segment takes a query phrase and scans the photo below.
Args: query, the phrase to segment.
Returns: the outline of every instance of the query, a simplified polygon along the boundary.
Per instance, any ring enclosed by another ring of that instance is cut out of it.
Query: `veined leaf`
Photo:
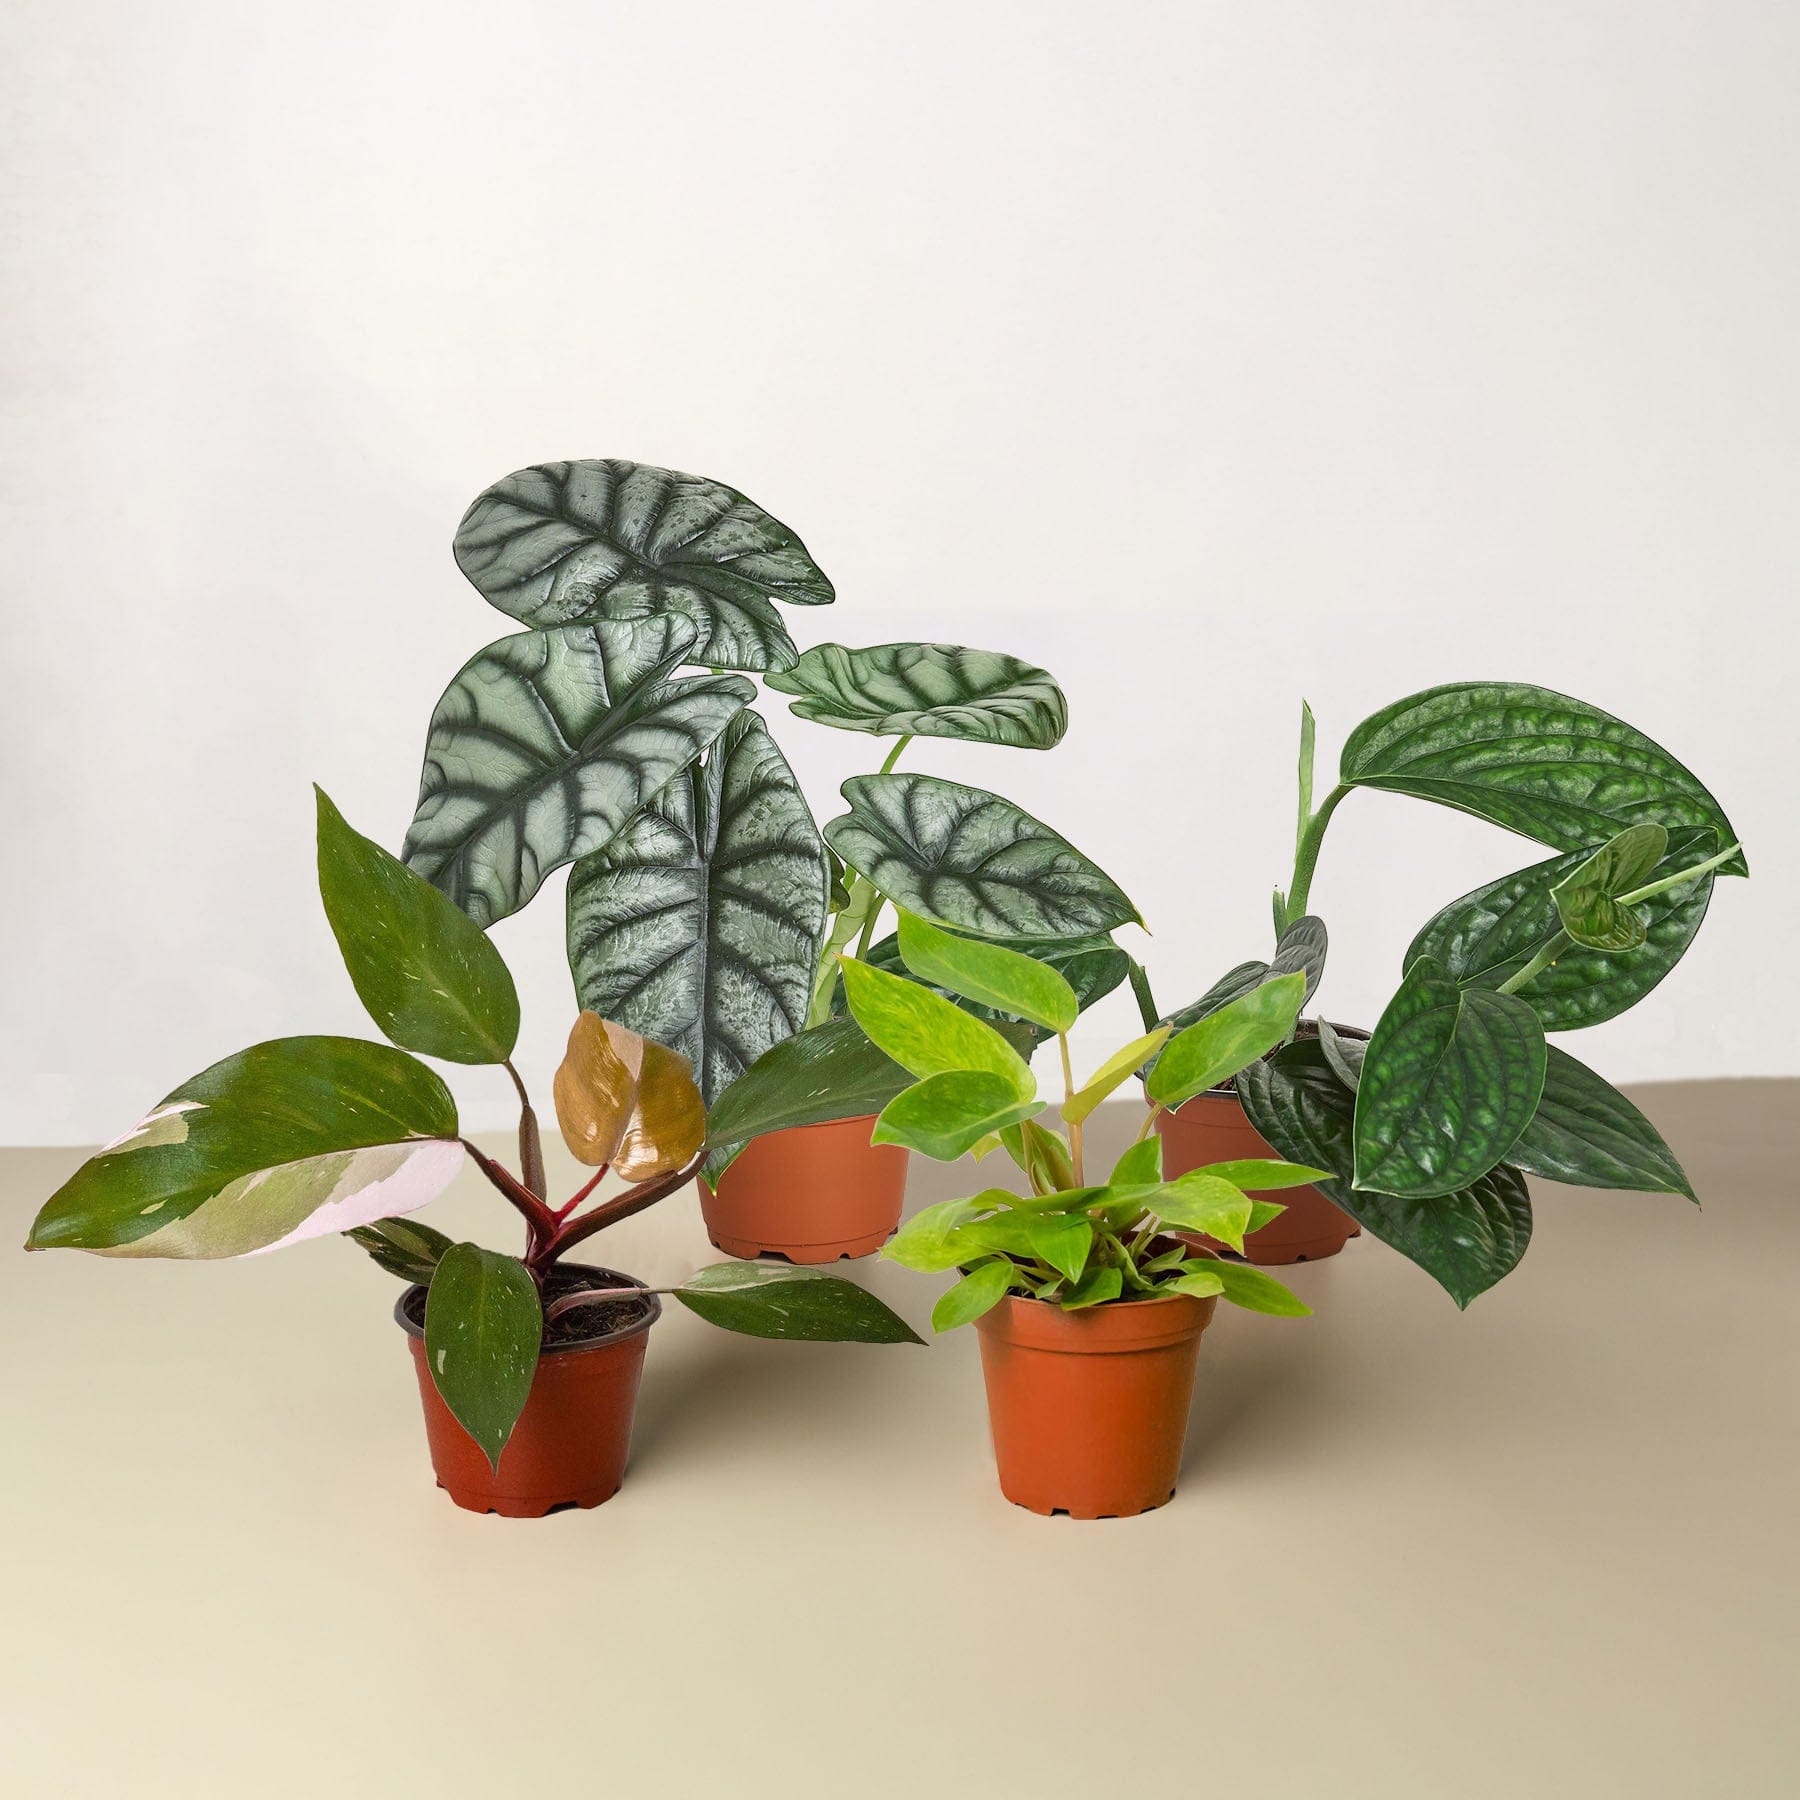
[[[847,1000],[855,1019],[873,1042],[918,1078],[954,1071],[984,1071],[1003,1077],[1022,1101],[1037,1091],[1028,1067],[995,1028],[972,1017],[916,983],[846,958],[841,966]]]
[[[1119,1187],[1153,1184],[1161,1181],[1163,1171],[1161,1138],[1153,1134],[1131,1145],[1118,1158],[1109,1177],[1109,1185]]]
[[[1054,967],[999,944],[953,936],[904,909],[900,914],[897,937],[900,954],[909,971],[926,983],[943,987],[1005,1015],[1020,1017],[1054,1032],[1067,1032],[1075,1023],[1080,1006],[1074,989]]]
[[[567,902],[569,961],[581,1006],[677,1050],[687,1058],[709,1103],[775,1045],[803,1026],[829,902],[825,854],[804,795],[759,716],[747,709],[732,720],[701,764],[680,772],[606,849],[581,859],[570,874]]]
[[[1066,701],[1059,687],[1046,672],[1009,655],[940,644],[899,643],[856,649],[828,643],[806,650],[791,667],[768,676],[767,686],[794,696],[792,712],[809,720],[881,736],[921,735],[1046,750],[1060,741],[1067,727]]]
[[[1248,1265],[1220,1261],[1206,1264],[1196,1273],[1220,1283],[1218,1290],[1227,1301],[1241,1308],[1275,1316],[1288,1317],[1309,1316],[1312,1310],[1284,1285],[1260,1268]],[[1178,1280],[1174,1285],[1188,1292],[1201,1291]]]
[[[627,1182],[643,1182],[687,1166],[703,1146],[707,1123],[704,1105],[684,1056],[585,1010],[576,1020],[554,1082],[554,1101],[565,1144],[578,1161],[593,1168],[608,1165]]]
[[[1247,1193],[1278,1191],[1311,1184],[1331,1178],[1331,1171],[1291,1162],[1262,1159],[1236,1159],[1205,1165],[1197,1172],[1222,1180]]]
[[[956,1199],[927,1206],[902,1224],[897,1233],[881,1249],[878,1255],[919,1272],[938,1273],[973,1260],[979,1250],[967,1236],[966,1227],[977,1214],[992,1204],[1010,1202],[1012,1197],[1003,1190],[992,1190],[970,1199]]]
[[[1253,1202],[1231,1183],[1203,1171],[1192,1171],[1139,1195],[1133,1192],[1128,1197],[1165,1224],[1218,1238],[1235,1250],[1242,1251],[1244,1234],[1249,1227]]]
[[[673,670],[695,650],[691,621],[672,615],[635,622],[607,621],[506,637],[476,654],[449,685],[433,713],[416,813],[403,848],[404,860],[484,926],[519,910],[556,867],[606,848],[649,801],[718,737],[754,692],[741,677],[719,675],[673,680]]]
[[[1269,978],[1177,1034],[1166,1043],[1145,1083],[1151,1101],[1172,1108],[1234,1076],[1242,1067],[1272,1050],[1292,1033],[1304,992],[1305,977],[1297,972]]]
[[[530,1275],[516,1259],[462,1242],[444,1253],[433,1275],[426,1301],[425,1351],[434,1384],[449,1409],[495,1468],[530,1394],[540,1352],[543,1325],[539,1295]]]
[[[1643,946],[1647,935],[1644,917],[1631,906],[1621,904],[1621,897],[1636,891],[1667,853],[1668,833],[1658,824],[1633,826],[1615,836],[1552,888],[1551,895],[1564,929],[1577,944],[1600,951],[1622,952]]]
[[[813,1267],[736,1261],[705,1266],[672,1291],[681,1303],[713,1325],[745,1335],[793,1341],[888,1343],[921,1343],[921,1339],[897,1314],[859,1285]]]
[[[177,1088],[134,1129],[87,1161],[40,1210],[27,1243],[28,1249],[79,1248],[102,1254],[212,1259],[237,1256],[355,1227],[427,1204],[450,1183],[464,1161],[454,1104],[438,1075],[409,1055],[388,1046],[334,1037],[300,1037],[267,1042],[223,1060]]]
[[[794,533],[733,489],[704,478],[616,459],[552,462],[517,471],[483,492],[470,506],[456,533],[453,552],[464,573],[491,604],[534,627],[556,627],[599,619],[639,620],[673,613],[695,625],[690,660],[715,669],[780,670],[795,663],[795,650],[773,601],[813,606],[833,601],[833,588]]]
[[[1424,1199],[1465,1188],[1504,1159],[1536,1111],[1543,1086],[1546,1050],[1542,1029],[1529,1006],[1509,995],[1459,986],[1430,958],[1414,962],[1373,1032],[1364,1056],[1355,1104],[1355,1187]]]
[[[1132,1041],[1112,1056],[1071,1096],[1062,1103],[1061,1112],[1065,1124],[1074,1124],[1084,1122],[1100,1103],[1156,1055],[1170,1034],[1170,1026],[1161,1025],[1152,1031]]]
[[[1082,1278],[1062,1300],[1061,1304],[1064,1311],[1078,1310],[1118,1300],[1123,1292],[1123,1274],[1117,1264],[1104,1264],[1089,1269]]]
[[[1594,848],[1628,826],[1644,823],[1710,828],[1726,846],[1736,837],[1727,818],[1707,789],[1663,748],[1624,722],[1580,700],[1527,684],[1468,682],[1428,689],[1384,708],[1357,727],[1343,747],[1340,782],[1410,794],[1476,815],[1561,851]],[[1725,866],[1726,873],[1748,873],[1741,855]]]
[[[825,827],[826,840],[839,855],[898,905],[933,922],[989,938],[1068,938],[1103,933],[1138,920],[1137,910],[1109,877],[1058,834],[1010,802],[988,792],[917,773],[856,777],[842,786],[852,811]]]
[[[1022,1098],[1009,1078],[985,1071],[957,1070],[929,1076],[895,1096],[876,1121],[870,1141],[875,1144],[897,1144],[945,1162],[957,1160],[983,1138],[1003,1127],[1027,1121],[1043,1110],[1043,1101]]]
[[[1280,935],[1275,954],[1268,962],[1252,961],[1236,965],[1198,1000],[1172,1014],[1163,1021],[1177,1034],[1279,976],[1300,973],[1306,980],[1300,1004],[1301,1011],[1310,1000],[1322,979],[1328,948],[1328,935],[1323,920],[1311,914],[1292,921]]]
[[[1005,1297],[1015,1279],[1014,1265],[1002,1257],[996,1257],[979,1263],[941,1296],[933,1307],[932,1320],[934,1331],[941,1332],[969,1323],[989,1311]]]
[[[1509,1154],[1509,1161],[1528,1174],[1583,1187],[1680,1194],[1697,1201],[1686,1174],[1653,1124],[1621,1093],[1577,1060],[1552,1045],[1549,1049],[1543,1093],[1535,1116]]]

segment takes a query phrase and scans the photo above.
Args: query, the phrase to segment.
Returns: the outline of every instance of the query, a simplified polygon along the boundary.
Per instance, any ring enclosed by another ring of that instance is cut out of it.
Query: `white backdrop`
[[[217,1055],[281,1032],[362,1029],[312,886],[311,780],[390,846],[408,822],[429,707],[464,657],[509,628],[457,575],[447,542],[466,501],[515,465],[560,456],[625,455],[730,481],[800,532],[840,589],[834,610],[790,614],[799,642],[948,638],[1031,656],[1062,678],[1073,728],[1052,755],[918,745],[913,765],[999,788],[1059,827],[1122,880],[1156,929],[1146,953],[1168,1006],[1267,945],[1268,890],[1287,875],[1298,699],[1318,709],[1325,786],[1342,736],[1368,711],[1419,686],[1479,675],[1538,681],[1594,699],[1666,742],[1721,795],[1748,847],[1756,879],[1722,884],[1696,950],[1636,1014],[1570,1044],[1617,1078],[1797,1071],[1791,707],[1800,390],[1800,9],[1768,4],[1127,4],[1117,0],[946,4],[318,4],[12,0],[0,15],[9,97],[0,121],[6,798],[0,1142],[82,1141],[113,1132]],[[1414,928],[1443,900],[1542,853],[1485,826],[1421,804],[1358,794],[1340,811],[1313,896],[1335,933],[1330,1014],[1369,1019]],[[520,976],[540,1091],[569,1020],[558,881],[497,935]],[[780,715],[776,729],[822,811],[881,747]],[[504,1076],[458,1078],[471,1124],[506,1118]],[[1089,1054],[1136,1016],[1123,994],[1090,1016]]]

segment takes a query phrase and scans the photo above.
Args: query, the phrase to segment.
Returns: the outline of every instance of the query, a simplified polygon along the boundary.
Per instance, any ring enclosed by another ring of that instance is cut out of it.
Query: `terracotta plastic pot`
[[[1194,1097],[1178,1108],[1158,1113],[1155,1126],[1163,1141],[1164,1175],[1169,1179],[1210,1163],[1240,1159],[1285,1159],[1252,1127],[1235,1093],[1213,1091]],[[1252,1263],[1278,1265],[1335,1256],[1361,1228],[1315,1187],[1309,1186],[1256,1195],[1285,1206],[1279,1218],[1245,1238],[1245,1254]],[[1217,1250],[1226,1247],[1208,1238],[1179,1234],[1186,1240]]]
[[[710,1241],[727,1255],[743,1258],[774,1254],[795,1263],[812,1264],[871,1255],[897,1231],[904,1197],[909,1153],[900,1146],[870,1144],[874,1114],[863,1117],[774,1131],[752,1141],[723,1172],[716,1192],[701,1183],[702,1212]]]
[[[1077,1518],[1123,1517],[1161,1506],[1173,1496],[1180,1467],[1201,1334],[1213,1316],[1217,1299],[1174,1295],[1065,1312],[1052,1303],[1009,1296],[976,1321],[1001,1489],[1006,1498],[1039,1514],[1063,1512]]]
[[[626,1467],[636,1397],[649,1329],[661,1314],[660,1299],[650,1294],[642,1317],[606,1334],[559,1345],[541,1354],[530,1395],[495,1470],[438,1394],[427,1364],[422,1325],[411,1316],[425,1290],[415,1285],[403,1295],[394,1316],[408,1334],[425,1415],[427,1437],[437,1481],[459,1508],[514,1517],[539,1517],[560,1507],[594,1508],[618,1492]],[[641,1286],[632,1276],[584,1265],[563,1264],[563,1271],[601,1277],[592,1285]]]

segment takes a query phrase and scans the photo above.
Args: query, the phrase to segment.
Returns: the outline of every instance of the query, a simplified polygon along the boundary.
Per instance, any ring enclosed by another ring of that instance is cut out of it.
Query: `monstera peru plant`
[[[664,1293],[723,1328],[768,1338],[917,1342],[905,1323],[856,1285],[812,1270],[723,1263],[664,1289],[568,1259],[578,1244],[690,1182],[706,1153],[706,1109],[683,1056],[587,1011],[579,1015],[554,1086],[557,1115],[570,1153],[596,1173],[565,1200],[550,1199],[536,1117],[511,1059],[521,1015],[509,970],[480,927],[429,882],[348,825],[322,791],[318,796],[318,859],[321,899],[357,992],[388,1045],[330,1036],[277,1039],[227,1058],[175,1090],[136,1127],[88,1161],[39,1211],[27,1248],[77,1248],[109,1256],[217,1259],[254,1254],[341,1231],[409,1285],[395,1314],[410,1337],[438,1480],[461,1506],[524,1516],[608,1499],[622,1479],[644,1340]],[[516,1173],[460,1135],[456,1104],[441,1078],[412,1053],[507,1070],[522,1104]],[[409,1216],[443,1192],[469,1159],[524,1221],[525,1247],[517,1256],[451,1239]],[[594,1198],[609,1171],[622,1190]]]
[[[419,801],[403,857],[484,926],[521,908],[553,870],[568,863],[567,953],[580,1005],[686,1055],[709,1105],[797,1033],[826,1032],[764,1070],[745,1119],[810,1088],[809,1138],[762,1146],[722,1185],[735,1144],[712,1157],[704,1197],[715,1242],[743,1255],[773,1249],[805,1261],[863,1252],[891,1231],[899,1210],[894,1151],[882,1176],[866,1156],[868,1103],[856,1080],[814,1082],[845,1043],[836,959],[852,941],[875,962],[898,968],[893,942],[873,935],[887,899],[974,936],[1021,941],[1065,970],[1085,1005],[1123,981],[1128,963],[1107,934],[1138,915],[1117,886],[1059,835],[999,795],[894,767],[913,737],[1045,750],[1066,731],[1065,697],[1047,672],[1003,654],[935,643],[795,649],[777,604],[830,604],[835,592],[798,537],[742,494],[719,483],[622,460],[580,460],[521,469],[477,496],[454,537],[457,564],[487,600],[530,628],[481,650],[449,685],[432,718]],[[748,672],[810,722],[897,740],[879,771],[846,784],[849,813],[821,828],[760,714]],[[773,1191],[814,1197],[784,1229],[771,1220],[755,1166],[774,1175]],[[844,1211],[859,1187],[874,1193],[863,1218]],[[855,1056],[865,1074],[886,1059]]]
[[[1537,842],[1555,854],[1455,899],[1420,928],[1407,951],[1398,988],[1371,1033],[1348,1033],[1321,1021],[1236,1075],[1231,1091],[1197,1097],[1215,1112],[1186,1129],[1178,1112],[1160,1122],[1172,1141],[1171,1166],[1257,1134],[1285,1155],[1331,1171],[1322,1199],[1429,1271],[1462,1306],[1506,1275],[1525,1253],[1533,1217],[1525,1178],[1696,1197],[1677,1159],[1637,1106],[1546,1036],[1598,1024],[1632,1008],[1674,968],[1705,918],[1715,875],[1748,873],[1736,835],[1718,802],[1687,768],[1637,729],[1585,702],[1523,683],[1454,683],[1399,700],[1360,724],[1344,744],[1337,783],[1314,807],[1314,720],[1303,707],[1295,862],[1290,884],[1273,898],[1277,948],[1271,960],[1242,963],[1167,1023],[1177,1029],[1286,974],[1300,973],[1309,1001],[1325,968],[1326,930],[1306,909],[1326,829],[1342,802],[1361,789],[1385,790],[1454,807]],[[1131,973],[1147,1023],[1158,1016],[1142,969]]]

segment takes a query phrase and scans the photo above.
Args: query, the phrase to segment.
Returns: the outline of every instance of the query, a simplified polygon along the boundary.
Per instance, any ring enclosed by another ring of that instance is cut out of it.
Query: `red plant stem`
[[[547,1198],[547,1186],[540,1129],[537,1118],[520,1075],[510,1059],[503,1063],[514,1085],[521,1107],[518,1137],[521,1172],[524,1186],[540,1199]]]
[[[559,1221],[565,1219],[593,1192],[605,1175],[610,1167],[609,1163],[601,1166],[591,1179],[582,1186],[570,1200],[555,1212],[555,1216]]]
[[[560,1222],[551,1213],[552,1229],[548,1242],[530,1250],[525,1265],[538,1274],[587,1237],[654,1204],[683,1185],[695,1175],[704,1159],[704,1150],[698,1152],[682,1167],[633,1188],[611,1201],[578,1218]]]
[[[467,1152],[488,1179],[526,1219],[529,1235],[527,1266],[532,1266],[532,1257],[555,1237],[559,1222],[556,1214],[507,1169],[465,1138],[461,1140]]]

